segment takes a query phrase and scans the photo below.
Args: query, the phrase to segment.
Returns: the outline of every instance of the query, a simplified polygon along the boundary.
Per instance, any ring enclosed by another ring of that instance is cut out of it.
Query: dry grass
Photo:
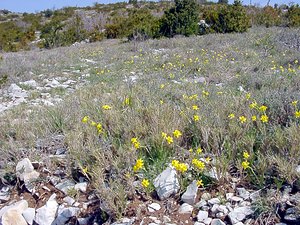
[[[12,171],[15,164],[19,159],[28,156],[33,160],[41,160],[46,156],[36,151],[34,147],[37,139],[59,133],[65,135],[69,151],[69,170],[87,168],[87,175],[100,196],[106,200],[103,204],[115,215],[119,215],[123,212],[127,196],[133,192],[132,182],[146,178],[150,181],[175,158],[190,165],[189,171],[182,175],[182,180],[203,179],[205,187],[212,183],[204,177],[203,172],[196,173],[190,161],[195,157],[209,157],[213,159],[213,164],[224,177],[233,168],[241,178],[253,187],[261,187],[271,184],[276,176],[282,177],[283,182],[292,184],[298,175],[293,172],[293,167],[299,164],[299,126],[300,118],[296,118],[294,114],[297,109],[290,103],[295,100],[300,100],[299,88],[300,80],[299,48],[284,44],[284,31],[278,28],[266,29],[255,28],[245,34],[208,35],[196,37],[155,40],[139,43],[120,43],[110,41],[75,47],[54,49],[50,51],[16,53],[4,54],[0,72],[10,74],[9,83],[36,77],[42,73],[46,76],[61,76],[63,71],[68,71],[74,79],[78,74],[89,73],[89,84],[79,89],[73,94],[66,97],[62,103],[52,108],[41,108],[20,106],[1,116],[0,129],[0,146],[3,162],[1,170]],[[171,135],[176,128],[182,132],[182,136],[169,145],[161,136],[161,131]],[[137,158],[143,158],[146,167],[136,174],[132,170]],[[242,170],[243,151],[249,152],[250,169]],[[248,107],[255,100],[259,106],[266,105],[268,109],[264,112]],[[130,142],[132,137],[137,137],[141,145],[137,151]],[[91,120],[102,125],[103,133],[99,134],[94,126],[90,125]],[[204,77],[207,82],[201,83],[189,82],[196,77]],[[189,151],[201,147],[204,152],[198,155]],[[268,115],[268,121],[264,124],[260,119],[262,115]],[[89,123],[80,122],[84,116],[90,117]],[[289,34],[299,34],[299,30],[287,30]],[[239,120],[239,116],[245,116],[247,120],[244,124]],[[102,105],[111,105],[111,110],[103,110]],[[200,121],[194,121],[194,115],[199,115]],[[227,117],[232,113],[236,116],[232,120]],[[124,104],[125,98],[129,98],[129,104]],[[96,63],[84,62],[88,58]],[[257,116],[257,121],[252,121],[253,115]],[[193,110],[194,105],[198,106],[200,110]],[[135,187],[143,192],[142,186]],[[129,81],[135,76],[137,81]],[[192,178],[186,175],[191,172]],[[241,85],[245,91],[239,90]]]

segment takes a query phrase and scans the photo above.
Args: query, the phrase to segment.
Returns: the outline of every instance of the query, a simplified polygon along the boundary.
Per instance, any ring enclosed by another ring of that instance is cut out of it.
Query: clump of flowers
[[[135,149],[141,148],[140,147],[140,143],[136,137],[132,138],[131,137],[131,142],[133,145]]]
[[[133,167],[133,171],[136,172],[144,167],[144,163],[143,159],[137,159],[136,163]]]
[[[265,115],[265,114],[261,116],[260,119],[262,122],[263,123],[267,123],[269,119],[267,115]]]
[[[147,188],[150,184],[149,180],[147,179],[143,179],[141,183],[141,185],[145,188]]]
[[[171,163],[174,168],[178,171],[182,173],[186,172],[188,169],[188,167],[186,163],[181,163],[177,160],[172,160],[172,163]]]
[[[179,130],[174,130],[173,135],[175,138],[178,138],[183,135],[182,134]]]
[[[89,117],[88,116],[84,116],[82,119],[83,124],[84,123],[87,123],[89,121]]]
[[[240,123],[242,123],[242,124],[246,122],[247,120],[248,119],[244,116],[240,116],[239,119]]]
[[[200,120],[200,119],[199,115],[194,115],[193,118],[194,121],[196,122]]]
[[[250,162],[249,164],[248,160],[250,156],[248,152],[246,151],[244,151],[243,154],[244,161],[242,162],[242,166],[245,171],[247,169],[250,168]]]
[[[231,113],[228,115],[229,120],[230,119],[234,119],[235,118],[235,114]]]
[[[204,171],[205,165],[203,161],[202,163],[202,161],[195,158],[193,159],[192,160],[192,164],[198,169],[202,171],[203,169]]]
[[[112,107],[108,105],[104,105],[103,104],[102,109],[106,110],[110,110]]]

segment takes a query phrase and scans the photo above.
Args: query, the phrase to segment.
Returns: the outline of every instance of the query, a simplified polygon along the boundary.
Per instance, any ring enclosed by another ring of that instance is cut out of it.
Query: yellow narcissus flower
[[[97,126],[97,123],[93,121],[91,121],[90,125],[93,126]]]
[[[144,163],[143,159],[138,159],[136,162],[136,163],[133,168],[134,172],[136,172],[141,169],[143,168],[144,164]]]
[[[197,181],[197,186],[199,187],[203,186],[203,181],[201,179]]]
[[[266,115],[262,115],[260,119],[262,122],[263,123],[267,123],[268,121],[268,116]]]
[[[166,138],[167,137],[167,133],[163,132],[161,134],[163,138]]]
[[[192,108],[194,110],[198,110],[200,108],[196,105],[193,105]]]
[[[89,119],[89,117],[88,116],[84,116],[82,119],[83,124],[84,123],[87,123]]]
[[[230,119],[234,119],[235,118],[235,114],[232,113],[228,115],[229,120]]]
[[[252,121],[256,121],[257,119],[257,117],[255,115],[251,117]]]
[[[125,105],[129,105],[130,103],[130,98],[128,97],[126,97],[123,103]]]
[[[147,188],[150,184],[148,179],[143,179],[141,183],[144,188]]]
[[[250,109],[251,107],[252,109],[257,107],[257,102],[253,102],[249,105]]]
[[[99,134],[102,133],[103,133],[103,131],[102,126],[99,122],[96,126],[97,129]]]
[[[293,100],[291,104],[295,107],[297,106],[298,101],[296,99],[294,102]]]
[[[203,151],[201,147],[197,148],[196,152],[198,153],[196,154],[201,154]]]
[[[205,91],[202,91],[202,95],[205,97],[209,96],[209,92]]]
[[[245,171],[247,169],[251,167],[249,165],[251,164],[246,160],[242,162],[242,166]]]
[[[174,143],[173,142],[173,138],[170,136],[168,136],[165,138],[168,144]]]
[[[259,107],[259,109],[261,112],[265,112],[267,110],[267,106],[263,105]]]
[[[243,154],[244,159],[248,159],[250,156],[248,152],[246,151],[244,151]]]
[[[201,161],[195,158],[192,160],[192,163],[197,169],[202,170],[205,168],[205,164]]]
[[[182,133],[178,130],[175,130],[173,133],[173,134],[175,138],[180,138],[178,137],[182,136]]]
[[[300,118],[300,111],[299,110],[294,113],[295,117],[296,118]]]
[[[193,118],[194,121],[196,122],[200,120],[200,119],[199,115],[194,115]]]
[[[242,124],[246,122],[247,120],[248,119],[244,116],[241,116],[240,115],[239,120]]]
[[[249,93],[246,94],[246,98],[248,101],[251,97],[251,94]]]
[[[110,110],[111,108],[112,107],[108,105],[104,105],[103,104],[102,109],[106,110]]]
[[[136,137],[132,138],[131,137],[131,142],[134,146],[134,148],[138,149],[140,147],[140,143],[137,139]]]

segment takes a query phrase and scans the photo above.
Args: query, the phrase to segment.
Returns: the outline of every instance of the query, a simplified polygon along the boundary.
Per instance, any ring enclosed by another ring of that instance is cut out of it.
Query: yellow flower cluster
[[[245,171],[247,169],[250,168],[250,162],[249,164],[248,160],[250,156],[248,152],[246,151],[244,151],[243,154],[244,161],[242,162],[242,166]]]
[[[193,159],[192,160],[192,164],[198,169],[202,171],[203,169],[204,171],[205,166],[204,162],[201,161],[195,158]]]
[[[182,134],[179,130],[174,130],[173,135],[175,138],[178,138],[183,135]]]
[[[110,110],[112,107],[108,105],[104,105],[103,104],[102,109],[106,110]]]
[[[147,188],[150,184],[149,180],[147,179],[143,179],[141,183],[144,188]]]
[[[131,137],[131,142],[133,145],[135,149],[141,148],[140,147],[140,143],[136,137],[132,138]]]
[[[133,168],[134,172],[136,172],[144,167],[144,163],[143,159],[137,159],[136,163]]]
[[[84,116],[82,119],[82,122],[85,123],[90,123],[90,125],[96,127],[97,130],[99,134],[103,133],[102,123],[101,125],[101,123],[97,123],[89,118],[88,116]]]
[[[182,173],[186,172],[188,169],[188,168],[187,164],[183,163],[181,163],[177,160],[172,160],[172,163],[171,163],[174,168],[178,171]]]

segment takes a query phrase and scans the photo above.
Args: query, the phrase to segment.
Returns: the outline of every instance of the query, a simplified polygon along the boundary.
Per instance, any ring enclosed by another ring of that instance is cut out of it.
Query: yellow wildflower
[[[247,169],[251,167],[249,165],[251,164],[246,160],[242,162],[242,166],[245,171]]]
[[[178,166],[179,162],[178,160],[172,160],[171,165],[175,168]]]
[[[203,186],[203,181],[201,179],[197,181],[197,186],[200,186],[198,187]]]
[[[298,101],[296,99],[294,102],[293,100],[291,104],[295,107],[297,106]]]
[[[144,188],[147,188],[150,184],[148,179],[143,179],[141,183]]]
[[[84,123],[87,123],[89,119],[89,117],[88,116],[84,116],[82,119],[83,124]]]
[[[300,118],[300,111],[299,110],[294,113],[294,114],[296,118]]]
[[[198,153],[196,154],[201,154],[203,151],[201,147],[197,148],[196,152]]]
[[[161,84],[160,87],[162,90],[165,86],[165,84]]]
[[[228,115],[229,120],[230,119],[234,119],[235,118],[235,114],[232,113]]]
[[[249,105],[250,109],[251,107],[252,109],[257,107],[257,102],[253,102]]]
[[[194,121],[199,121],[200,119],[199,115],[194,115],[193,117]]]
[[[168,144],[174,143],[173,142],[173,138],[170,136],[168,136],[165,138]]]
[[[99,122],[96,126],[96,127],[98,131],[98,133],[102,133],[103,131],[102,126]]]
[[[173,134],[175,138],[180,138],[178,137],[182,136],[182,133],[178,130],[175,130],[173,133]]]
[[[242,124],[246,122],[247,120],[248,119],[244,116],[240,116],[239,119]]]
[[[205,164],[201,161],[195,158],[192,160],[192,163],[197,169],[202,170],[205,168]]]
[[[188,150],[190,151],[188,152],[191,152],[192,154],[193,150],[192,148]]]
[[[209,92],[203,90],[202,93],[203,96],[205,97],[209,96]]]
[[[261,112],[265,112],[267,110],[267,106],[263,105],[259,107],[259,109]]]
[[[91,121],[90,125],[93,126],[97,126],[97,123],[95,121]]]
[[[193,105],[192,108],[194,110],[198,110],[200,108],[196,105]]]
[[[210,159],[212,158],[208,157],[204,159],[206,160],[205,161],[208,163],[212,160]]]
[[[251,97],[251,94],[249,93],[246,94],[246,98],[248,101]]]
[[[267,123],[268,121],[268,116],[266,115],[262,115],[260,119],[263,123]]]
[[[167,133],[163,132],[161,134],[163,138],[166,138],[167,137]]]
[[[244,159],[248,159],[250,156],[248,152],[246,151],[244,151],[243,154]]]
[[[134,146],[134,148],[138,149],[140,147],[140,143],[137,139],[136,137],[132,138],[131,137],[131,142]]]
[[[129,105],[130,103],[130,98],[128,97],[126,97],[123,103],[125,105]]]
[[[141,169],[143,168],[144,164],[144,163],[143,159],[138,159],[136,162],[136,163],[133,168],[134,172],[136,172]]]
[[[255,115],[251,117],[252,121],[256,121],[257,119],[257,117]]]
[[[160,100],[160,101],[161,106],[164,102],[163,100]]]
[[[110,110],[111,108],[112,107],[108,105],[104,105],[103,104],[102,109],[106,110]]]
[[[187,164],[183,163],[179,163],[177,169],[178,171],[182,173],[186,172],[188,168]]]

